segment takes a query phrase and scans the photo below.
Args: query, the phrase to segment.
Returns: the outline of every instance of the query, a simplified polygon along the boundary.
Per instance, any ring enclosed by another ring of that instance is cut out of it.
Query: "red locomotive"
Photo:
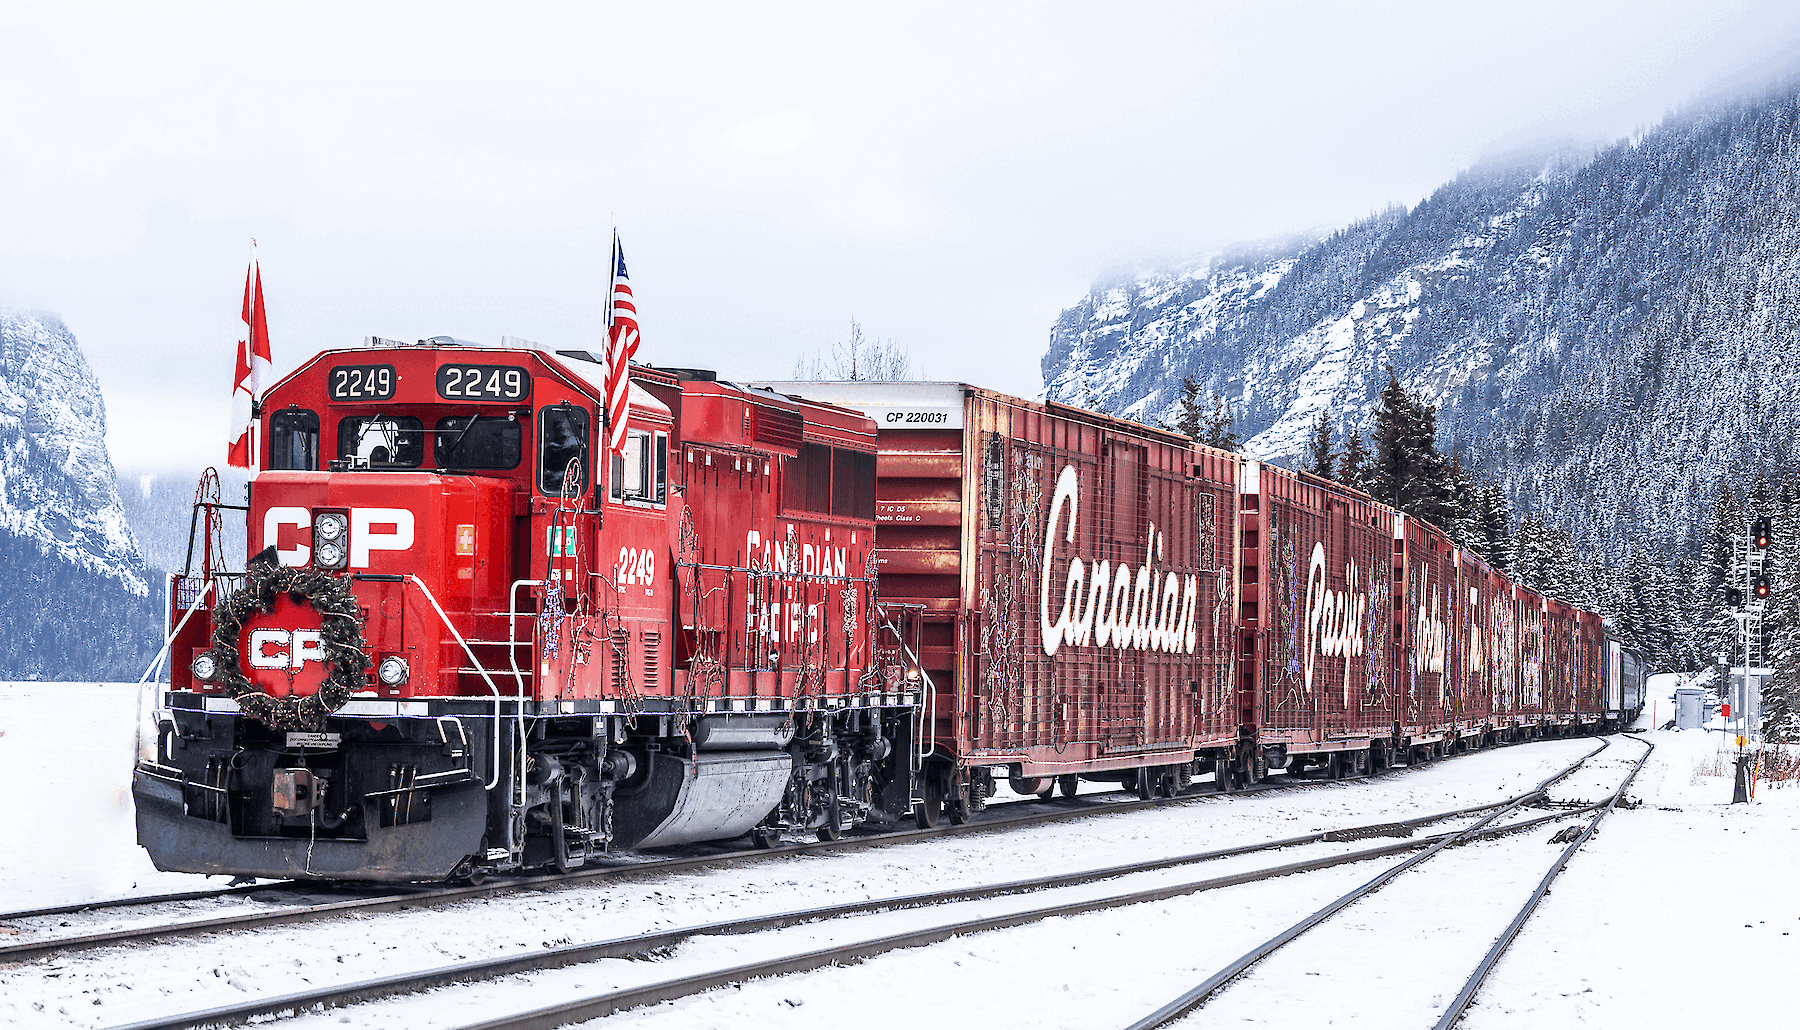
[[[958,384],[791,383],[759,388],[684,369],[633,368],[623,456],[605,454],[604,367],[589,353],[438,339],[322,352],[264,394],[248,501],[248,569],[228,574],[207,561],[171,582],[171,680],[159,711],[157,752],[133,777],[140,839],[160,869],[300,878],[436,880],[527,868],[570,869],[607,850],[746,836],[765,848],[792,830],[832,838],[850,826],[968,820],[1004,779],[1019,794],[1072,793],[1080,779],[1118,782],[1148,798],[1210,773],[1219,790],[1317,764],[1336,776],[1540,733],[1585,730],[1623,721],[1617,647],[1603,647],[1599,619],[1515,586],[1433,529],[1341,486],[1199,446],[1183,436],[1061,405],[1029,402]]]

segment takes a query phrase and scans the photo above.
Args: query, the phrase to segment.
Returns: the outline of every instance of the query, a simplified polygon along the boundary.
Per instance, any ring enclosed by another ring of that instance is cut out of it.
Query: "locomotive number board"
[[[393,365],[374,365],[334,366],[328,376],[330,397],[334,401],[388,400],[394,397],[397,378]]]
[[[437,393],[444,399],[465,400],[517,401],[528,398],[531,388],[531,376],[526,368],[514,366],[478,364],[453,364],[439,367],[436,377]]]

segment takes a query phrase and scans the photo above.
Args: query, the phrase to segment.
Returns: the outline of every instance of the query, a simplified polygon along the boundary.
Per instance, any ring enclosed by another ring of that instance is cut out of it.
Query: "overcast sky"
[[[1705,2],[951,4],[691,5],[79,4],[11,1],[0,19],[0,304],[59,314],[77,334],[107,394],[113,460],[123,468],[223,462],[239,304],[251,237],[259,240],[277,372],[326,347],[447,334],[492,344],[507,333],[566,348],[599,345],[609,225],[619,225],[639,303],[643,361],[717,369],[729,378],[781,378],[860,321],[867,336],[899,340],[926,374],[1034,396],[1051,321],[1099,276],[1310,227],[1341,225],[1395,201],[1411,205],[1483,154],[1554,134],[1624,135],[1720,80],[1771,66],[1800,38],[1800,8],[1755,0]]]

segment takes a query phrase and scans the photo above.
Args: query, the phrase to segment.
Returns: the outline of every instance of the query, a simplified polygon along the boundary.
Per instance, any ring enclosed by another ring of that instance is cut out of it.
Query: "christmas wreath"
[[[325,572],[279,565],[271,547],[249,561],[244,587],[221,601],[214,611],[214,628],[210,650],[220,670],[220,682],[238,703],[241,712],[276,730],[322,730],[326,716],[344,705],[355,691],[366,685],[365,671],[373,664],[363,650],[362,622],[357,601],[348,579]],[[245,622],[255,614],[272,612],[276,599],[285,592],[295,604],[309,603],[321,618],[321,644],[330,667],[325,682],[315,694],[302,697],[276,698],[257,689],[243,672],[238,644]]]

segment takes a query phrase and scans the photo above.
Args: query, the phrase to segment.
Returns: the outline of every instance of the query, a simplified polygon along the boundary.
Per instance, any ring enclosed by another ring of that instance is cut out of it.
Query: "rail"
[[[1394,822],[1353,826],[1287,838],[998,883],[847,902],[796,911],[734,917],[718,922],[460,962],[444,967],[313,988],[297,993],[238,1001],[225,1006],[147,1020],[112,1030],[174,1030],[219,1024],[236,1024],[283,1012],[302,1013],[439,987],[610,958],[648,958],[694,937],[749,934],[873,912],[914,909],[1042,892],[1258,853],[1369,836],[1408,836],[1415,828],[1509,806],[1513,798]],[[885,940],[903,948],[942,940],[953,932],[973,932],[1039,920],[1070,911],[1096,910],[1227,887],[1256,880],[1371,860],[1430,846],[1444,837],[1423,838],[1108,897],[1074,910],[1055,906],[989,920],[976,920]],[[625,1008],[645,1003],[644,997],[628,993],[604,996],[598,1009],[540,1011],[521,1026],[550,1027],[572,1018],[590,1018],[610,1004]],[[748,978],[827,965],[837,948],[782,961],[778,968],[740,967],[729,972]],[[665,982],[664,987],[682,986],[680,997],[704,989],[717,974],[702,974],[701,978]],[[1514,832],[1523,827],[1568,818],[1572,812],[1559,812],[1489,832]],[[343,903],[372,910],[370,902]],[[641,867],[630,870],[634,876],[649,871]],[[873,941],[848,947],[868,947]]]
[[[1655,748],[1654,742],[1636,738],[1648,748],[1617,790],[1599,809],[1579,836],[1569,843],[1540,881],[1534,892],[1493,944],[1433,1029],[1447,1030],[1459,1021],[1484,981],[1548,892],[1551,884],[1565,867],[1576,851],[1588,841],[1606,815],[1610,813],[1624,795]]]

